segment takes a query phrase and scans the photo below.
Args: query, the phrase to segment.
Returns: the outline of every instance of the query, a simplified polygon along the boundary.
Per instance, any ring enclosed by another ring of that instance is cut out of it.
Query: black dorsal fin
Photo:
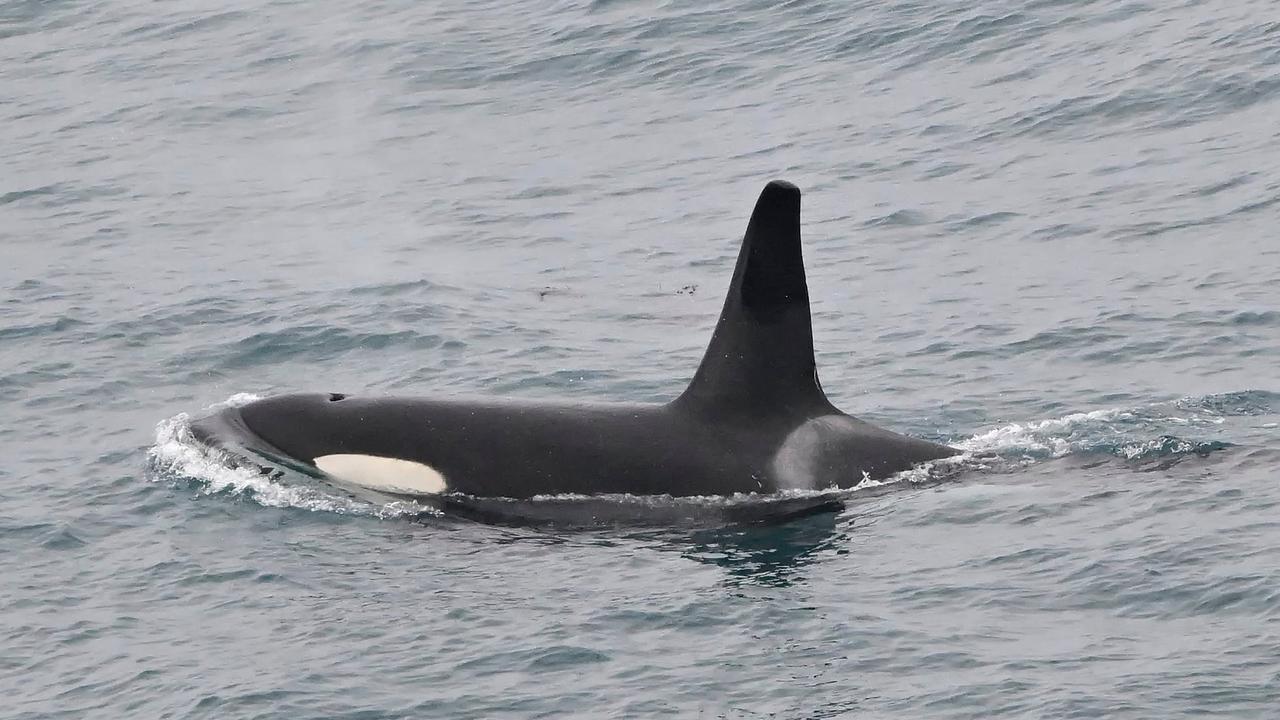
[[[816,375],[808,292],[801,251],[800,220],[800,190],[788,182],[772,181],[762,191],[748,225],[724,306],[710,344],[690,385],[676,402],[688,406],[755,412],[809,411],[817,406],[830,407]]]

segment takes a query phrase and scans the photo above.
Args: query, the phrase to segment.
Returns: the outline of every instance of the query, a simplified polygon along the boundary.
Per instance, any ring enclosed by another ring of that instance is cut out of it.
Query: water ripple
[[[6,181],[0,188],[0,418],[6,461],[0,469],[0,691],[21,717],[1042,717],[1270,717],[1280,702],[1271,624],[1279,616],[1275,468],[1280,465],[1279,255],[1273,231],[1280,24],[1258,3],[1037,0],[966,5],[917,2],[632,2],[624,0],[226,4],[50,3],[0,3]],[[840,407],[881,425],[961,445],[964,457],[840,495],[846,509],[767,526],[669,522],[673,514],[761,501],[757,498],[547,498],[557,509],[666,514],[664,523],[494,527],[455,521],[414,506],[353,501],[303,477],[251,473],[191,444],[185,417],[239,391],[329,390],[666,401],[680,391],[707,345],[754,193],[771,177],[787,177],[805,189],[805,246],[822,383]]]

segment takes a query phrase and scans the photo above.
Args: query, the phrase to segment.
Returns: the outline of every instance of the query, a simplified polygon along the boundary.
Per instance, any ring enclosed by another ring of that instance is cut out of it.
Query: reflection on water
[[[608,548],[629,547],[640,552],[675,553],[683,558],[725,569],[730,584],[751,583],[774,587],[785,587],[805,580],[803,570],[814,563],[828,551],[834,554],[847,553],[847,536],[853,525],[853,517],[833,505],[828,510],[790,519],[775,518],[771,521],[682,528],[632,527],[627,532],[621,527],[569,527],[562,524],[528,523],[508,523],[495,527],[488,523],[472,526],[485,529],[481,545],[519,545],[530,543],[552,546],[583,544]],[[461,527],[455,519],[432,517],[423,519],[434,528]]]
[[[731,582],[747,582],[783,588],[806,579],[803,570],[817,561],[825,551],[842,552],[843,542],[853,522],[834,511],[801,518],[782,524],[733,526],[694,531],[689,538],[692,542],[681,553],[683,557],[725,568]]]

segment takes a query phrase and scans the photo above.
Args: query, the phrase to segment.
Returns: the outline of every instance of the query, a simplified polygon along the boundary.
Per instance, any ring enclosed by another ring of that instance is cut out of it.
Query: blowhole
[[[329,398],[329,402],[337,402],[343,400],[348,396],[342,393],[330,393]]]

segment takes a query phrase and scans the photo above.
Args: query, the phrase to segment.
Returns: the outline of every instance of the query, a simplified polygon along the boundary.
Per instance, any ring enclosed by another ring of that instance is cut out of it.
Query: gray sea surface
[[[1280,22],[1273,3],[1082,0],[728,2],[679,0],[194,2],[0,0],[0,716],[19,718],[1275,718],[1280,702]],[[964,447],[970,459],[960,473],[914,472],[848,493],[846,510],[772,526],[499,528],[430,514],[408,503],[364,503],[290,476],[272,479],[224,466],[189,442],[188,420],[225,404],[293,390],[663,402],[680,392],[706,346],[755,194],[773,177],[804,189],[804,238],[822,383],[840,408],[879,425]]]

